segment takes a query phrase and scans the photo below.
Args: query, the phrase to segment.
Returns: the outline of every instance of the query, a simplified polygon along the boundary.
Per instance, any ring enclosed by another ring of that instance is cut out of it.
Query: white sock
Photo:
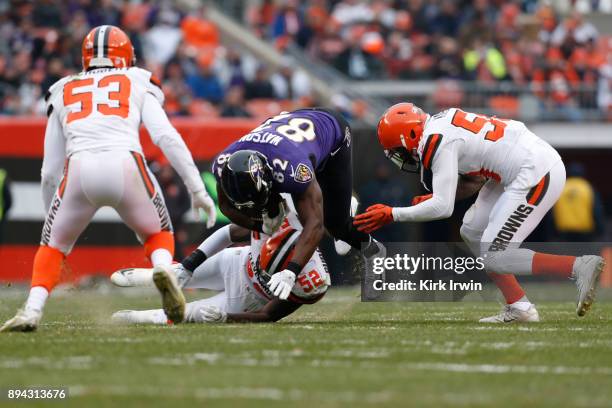
[[[168,250],[163,248],[155,249],[151,254],[150,259],[154,267],[156,266],[165,265],[163,266],[171,265],[173,260],[172,254]]]
[[[168,323],[168,319],[162,309],[153,310],[133,311],[134,322],[146,324],[156,324],[160,325]]]
[[[49,295],[47,289],[41,286],[36,286],[31,288],[28,298],[26,302],[25,309],[28,310],[42,311]]]
[[[517,301],[511,304],[513,307],[522,311],[527,311],[532,305],[532,304],[525,295]]]

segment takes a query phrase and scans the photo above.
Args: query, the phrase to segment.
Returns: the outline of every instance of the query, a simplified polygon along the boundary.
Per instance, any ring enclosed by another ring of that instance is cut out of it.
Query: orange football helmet
[[[260,271],[266,274],[270,277],[275,273],[284,270],[287,266],[292,258],[297,240],[300,235],[299,231],[289,226],[285,226],[284,228],[266,241],[260,252],[259,263]]]
[[[107,67],[124,68],[135,65],[135,56],[133,47],[131,41],[125,32],[116,26],[108,25],[103,25],[94,28],[85,37],[82,44],[82,59],[83,71],[90,68]]]
[[[422,109],[411,103],[399,103],[390,107],[383,115],[378,123],[377,132],[379,142],[385,150],[385,154],[392,162],[405,171],[418,171],[419,167],[419,162],[417,152],[418,146],[423,134],[424,126],[428,116]]]

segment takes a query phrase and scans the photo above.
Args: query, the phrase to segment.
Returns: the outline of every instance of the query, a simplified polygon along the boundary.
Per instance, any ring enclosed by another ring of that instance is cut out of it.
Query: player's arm
[[[203,263],[209,258],[234,244],[248,241],[250,237],[251,231],[235,224],[229,224],[217,230],[205,239],[194,251],[181,261],[181,263],[188,274],[190,275]]]
[[[43,200],[46,212],[49,208],[54,194],[58,186],[60,181],[65,160],[65,140],[61,124],[57,112],[53,111],[53,106],[49,104],[49,114],[45,130],[44,149],[43,161],[41,171],[41,180]]]
[[[432,168],[432,198],[409,207],[398,207],[392,208],[382,204],[376,204],[368,208],[366,212],[355,217],[354,223],[360,231],[370,233],[391,222],[422,221],[436,220],[450,217],[453,212],[458,180],[458,161],[457,142],[446,144],[440,148],[433,159]]]
[[[433,160],[432,167],[432,198],[414,206],[393,208],[393,220],[397,222],[414,221],[425,221],[441,219],[450,217],[454,209],[458,180],[458,155],[457,150],[458,142],[445,144],[437,153]]]
[[[152,140],[163,152],[172,166],[177,172],[185,184],[191,195],[194,208],[202,208],[206,213],[208,217],[207,222],[207,227],[210,228],[215,224],[216,218],[216,212],[214,203],[206,191],[198,170],[189,151],[182,138],[170,122],[159,100],[152,93],[145,93],[141,114],[142,120],[150,135]]]
[[[304,191],[294,200],[297,213],[303,228],[296,243],[294,253],[287,267],[283,270],[274,274],[268,283],[269,288],[273,294],[283,300],[287,299],[295,282],[296,277],[311,257],[316,249],[324,234],[323,203],[323,199],[321,189],[315,177]]]
[[[294,302],[281,300],[277,298],[273,298],[259,311],[255,312],[233,313],[227,314],[227,321],[237,323],[256,323],[275,322],[295,312],[301,305],[301,304]]]
[[[295,205],[298,217],[303,227],[299,238],[296,243],[294,254],[291,260],[299,269],[294,273],[299,273],[304,265],[309,261],[323,237],[324,233],[323,198],[321,190],[316,178],[313,178],[304,192],[296,200]]]

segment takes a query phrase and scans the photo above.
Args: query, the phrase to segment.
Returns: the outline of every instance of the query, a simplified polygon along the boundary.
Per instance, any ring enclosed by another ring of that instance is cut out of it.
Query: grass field
[[[70,394],[68,401],[48,406],[97,407],[159,406],[304,407],[507,406],[515,408],[525,406],[610,406],[612,399],[612,303],[598,303],[585,319],[577,319],[571,302],[551,302],[538,305],[545,323],[507,326],[479,325],[476,319],[499,309],[496,303],[360,303],[356,291],[334,289],[320,304],[305,307],[281,323],[267,325],[192,325],[157,327],[129,327],[108,325],[109,314],[118,309],[156,306],[157,299],[152,292],[139,296],[113,291],[105,295],[95,292],[75,292],[58,296],[50,301],[44,323],[38,332],[29,334],[13,333],[0,336],[0,388],[31,386],[67,386]],[[0,289],[0,318],[8,318],[23,300],[24,293]]]

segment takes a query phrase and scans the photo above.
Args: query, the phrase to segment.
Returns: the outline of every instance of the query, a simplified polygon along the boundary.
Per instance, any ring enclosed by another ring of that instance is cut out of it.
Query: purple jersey
[[[303,192],[314,177],[315,173],[322,168],[328,157],[340,147],[348,135],[335,118],[329,113],[323,110],[307,109],[302,109],[272,117],[246,135],[230,145],[218,155],[213,164],[213,174],[220,180],[223,165],[232,153],[241,150],[253,150],[262,153],[267,159],[273,170],[274,182],[274,191],[281,193],[298,194]]]

